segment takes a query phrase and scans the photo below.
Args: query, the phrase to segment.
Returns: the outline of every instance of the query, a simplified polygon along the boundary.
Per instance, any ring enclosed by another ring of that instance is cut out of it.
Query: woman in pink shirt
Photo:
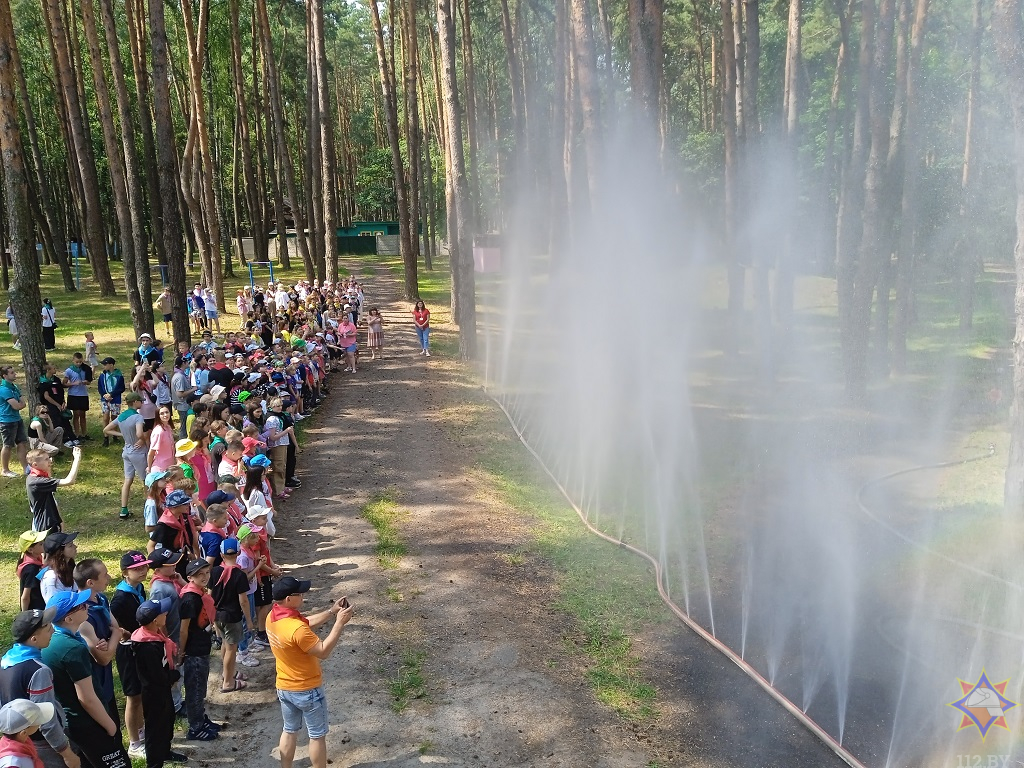
[[[345,369],[346,372],[356,373],[356,354],[358,349],[357,340],[357,331],[356,326],[352,323],[350,315],[346,312],[343,320],[339,323],[338,330],[340,341],[340,346],[344,349],[348,365]]]
[[[171,408],[169,405],[161,405],[157,413],[157,420],[150,437],[150,448],[147,461],[147,472],[166,470],[175,463],[175,439]]]

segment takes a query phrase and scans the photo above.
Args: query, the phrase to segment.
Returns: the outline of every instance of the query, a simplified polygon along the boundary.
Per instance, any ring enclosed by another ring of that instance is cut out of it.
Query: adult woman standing
[[[150,472],[166,470],[175,463],[175,439],[171,405],[161,405],[157,412],[157,419],[150,437],[150,448],[147,459],[147,476]]]
[[[48,297],[43,299],[43,305],[41,309],[41,316],[45,351],[52,351],[56,349],[55,335],[55,331],[57,327],[56,318],[56,311]]]
[[[338,330],[340,345],[344,350],[346,355],[347,366],[344,370],[352,373],[356,373],[356,354],[358,350],[357,337],[357,328],[350,316],[346,313],[341,323],[339,323]]]
[[[429,347],[429,321],[430,313],[423,301],[418,299],[415,304],[413,311],[414,322],[421,349],[420,355],[430,356]]]

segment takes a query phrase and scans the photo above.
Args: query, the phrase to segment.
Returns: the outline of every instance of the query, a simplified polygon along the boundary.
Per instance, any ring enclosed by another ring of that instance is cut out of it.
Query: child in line
[[[382,322],[382,317],[377,307],[371,307],[367,320],[368,330],[368,348],[371,353],[371,359],[383,358],[383,344],[384,340]]]
[[[229,536],[226,528],[228,521],[227,508],[225,502],[230,501],[233,497],[220,491],[216,491],[207,497],[206,521],[203,525],[199,535],[201,552],[212,567],[221,563],[220,547],[221,542]]]
[[[247,570],[254,567],[250,581],[250,607],[256,617],[256,625],[252,627],[254,647],[268,648],[270,644],[265,631],[267,617],[273,604],[272,591],[272,578],[283,576],[283,571],[273,563],[266,540],[262,538],[265,532],[262,527],[254,523],[246,523],[237,533],[242,549],[238,560],[240,567]]]
[[[124,631],[130,635],[140,627],[136,617],[138,608],[148,599],[144,583],[152,562],[142,552],[133,550],[125,553],[120,560],[122,579],[117,585],[110,603],[110,610]],[[119,643],[114,657],[125,698],[125,723],[129,738],[128,755],[134,758],[145,758],[145,749],[141,736],[144,721],[141,683],[129,640]]]
[[[45,601],[42,596],[40,585],[40,575],[43,568],[43,543],[46,537],[45,532],[26,531],[19,536],[19,550],[21,554],[16,569],[20,586],[20,606],[22,611],[45,608]]]
[[[0,768],[19,768],[26,765],[39,766],[43,765],[32,739],[33,735],[43,726],[52,721],[56,713],[54,704],[46,702],[35,703],[26,699],[14,699],[0,709],[0,733],[4,734],[0,740]]]
[[[165,622],[165,633],[175,644],[179,644],[180,636],[180,593],[186,582],[178,572],[178,567],[183,559],[182,553],[157,546],[149,556],[153,570],[150,585],[150,599],[162,600],[166,599],[170,601]],[[183,703],[180,680],[172,686],[172,695],[175,710],[179,710]]]
[[[208,741],[216,739],[220,728],[210,720],[205,710],[212,644],[212,635],[216,614],[216,608],[212,597],[207,591],[211,570],[210,564],[204,559],[195,559],[186,566],[186,574],[189,584],[182,590],[180,607],[181,625],[180,633],[181,643],[179,652],[183,659],[183,670],[185,686],[185,704],[189,725],[186,737],[191,740]]]
[[[247,594],[249,589],[248,575],[236,564],[240,548],[238,539],[228,538],[221,543],[222,564],[214,567],[210,575],[211,592],[215,603],[217,632],[222,637],[222,678],[221,693],[228,693],[246,688],[245,680],[236,675],[236,660],[244,666],[259,666],[259,660],[244,653],[239,653],[239,646],[243,639],[244,629],[243,621],[248,620],[253,626],[253,617],[251,613]]]
[[[136,616],[139,626],[131,635],[132,649],[142,686],[142,699],[144,712],[146,764],[147,768],[163,768],[166,761],[186,761],[188,756],[170,749],[173,736],[175,708],[171,696],[172,687],[181,677],[175,665],[177,646],[166,634],[167,615],[174,603],[170,598],[146,600],[137,610]]]
[[[46,566],[40,573],[40,589],[43,600],[47,602],[56,594],[60,592],[74,590],[74,581],[73,574],[76,563],[74,559],[77,553],[77,545],[73,542],[77,536],[77,531],[72,533],[56,533],[50,534],[44,539],[43,550],[46,557]]]

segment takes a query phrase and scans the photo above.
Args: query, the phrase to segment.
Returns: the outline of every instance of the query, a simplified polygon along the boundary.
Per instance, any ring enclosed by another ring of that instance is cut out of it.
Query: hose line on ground
[[[670,598],[665,583],[664,571],[658,559],[640,548],[610,536],[591,524],[582,510],[544,461],[529,443],[503,403],[484,386],[484,392],[499,408],[506,417],[514,433],[555,485],[589,531],[603,540],[623,548],[648,561],[654,567],[658,593],[665,604],[676,617],[710,645],[724,655],[782,706],[851,768],[867,768],[836,739],[778,690],[751,665],[692,619]]]

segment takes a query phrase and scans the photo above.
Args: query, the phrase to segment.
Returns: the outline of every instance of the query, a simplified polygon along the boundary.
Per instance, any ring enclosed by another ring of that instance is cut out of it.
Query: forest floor
[[[369,301],[380,305],[386,320],[387,357],[379,361],[362,360],[358,374],[334,374],[332,395],[307,424],[299,465],[303,483],[280,515],[274,557],[292,574],[315,582],[306,607],[315,611],[343,594],[355,605],[355,615],[324,670],[332,724],[327,739],[330,764],[352,768],[438,764],[461,766],[560,766],[584,768],[651,768],[673,766],[829,766],[841,763],[739,671],[658,608],[651,572],[619,551],[587,539],[567,506],[559,503],[464,366],[452,360],[452,335],[437,304],[433,358],[419,356],[398,281],[389,269],[363,266]],[[216,742],[175,741],[194,765],[209,766],[230,762],[259,767],[274,765],[282,718],[275,697],[273,658],[263,651],[261,667],[249,669],[249,689],[234,694],[210,693],[210,715],[231,725]],[[295,765],[309,765],[303,734]]]

